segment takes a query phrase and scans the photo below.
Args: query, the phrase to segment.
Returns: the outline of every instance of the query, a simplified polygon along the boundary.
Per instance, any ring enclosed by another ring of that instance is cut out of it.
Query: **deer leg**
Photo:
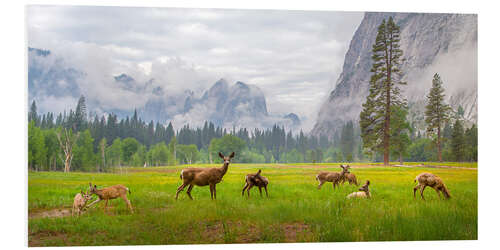
[[[423,186],[421,186],[420,191],[421,197],[424,201],[425,199],[423,194],[426,187],[425,185]]]
[[[190,184],[187,191],[187,194],[192,201],[193,199],[191,195],[191,191],[193,187],[193,184]]]
[[[213,200],[214,193],[213,195],[214,191],[214,189],[213,191],[214,187],[211,183],[210,185],[210,188],[211,198]]]
[[[416,186],[413,188],[414,200],[416,197],[416,190],[419,189],[420,184]]]
[[[320,183],[317,188],[320,189],[321,189],[321,188],[324,183],[325,182],[321,182],[320,180]]]
[[[248,186],[249,186],[248,183],[246,183],[242,190],[242,196],[244,196],[244,193]]]
[[[251,183],[247,189],[247,194],[249,198],[250,196],[250,190],[253,186]]]
[[[262,198],[262,187],[260,185],[259,188],[260,195]]]
[[[133,209],[130,202],[126,196],[127,195],[125,195],[121,197],[126,203],[131,212],[132,213],[133,213]]]
[[[186,183],[182,183],[184,184],[180,184],[182,185],[178,187],[176,194],[176,199],[175,197],[176,201],[178,198],[178,194],[183,190],[186,185]]]
[[[214,196],[214,200],[216,200],[216,185],[214,184],[213,188]]]
[[[105,206],[105,210],[107,213],[107,209],[108,201],[110,200],[106,199]]]
[[[266,197],[268,197],[268,194],[267,185],[265,186],[264,187],[266,193]]]
[[[440,199],[441,199],[441,195],[439,190],[435,188],[434,188],[439,198]]]

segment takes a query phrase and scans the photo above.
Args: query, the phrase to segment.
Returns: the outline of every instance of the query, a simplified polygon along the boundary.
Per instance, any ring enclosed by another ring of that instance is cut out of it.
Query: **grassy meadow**
[[[361,183],[370,180],[371,199],[361,199],[347,200],[346,196],[359,188],[346,183],[333,192],[331,183],[325,183],[320,191],[317,187],[316,175],[320,170],[341,171],[337,164],[231,164],[222,182],[217,185],[217,201],[211,201],[209,187],[194,187],[192,193],[194,200],[189,199],[184,190],[175,202],[176,188],[182,183],[179,177],[180,170],[188,166],[148,168],[128,168],[121,173],[88,173],[28,172],[28,234],[29,246],[110,245],[131,245],[225,243],[306,242],[383,241],[430,240],[477,240],[477,169],[456,168],[396,167],[386,167],[364,164],[352,164],[351,172],[356,174]],[[135,210],[131,215],[122,199],[111,200],[111,207],[107,213],[103,211],[104,202],[90,209],[80,217],[73,217],[69,214],[75,194],[82,189],[87,190],[89,182],[97,184],[99,188],[116,184],[124,184],[132,191],[128,196]],[[439,200],[432,187],[425,190],[426,201],[413,199],[414,177],[422,172],[430,172],[442,177],[453,197],[449,200]],[[258,188],[253,187],[250,198],[241,196],[245,174],[254,173],[259,169],[269,180],[269,198],[259,196]],[[209,165],[191,165],[198,167],[209,167]]]

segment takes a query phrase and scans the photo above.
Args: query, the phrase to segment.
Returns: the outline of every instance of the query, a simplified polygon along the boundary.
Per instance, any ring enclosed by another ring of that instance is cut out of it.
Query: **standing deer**
[[[108,187],[101,189],[97,189],[96,185],[92,186],[91,182],[90,184],[89,182],[90,190],[90,194],[96,194],[98,197],[98,199],[91,203],[88,207],[90,207],[95,204],[103,200],[106,200],[105,207],[106,212],[107,210],[108,201],[119,197],[123,199],[132,213],[133,213],[133,209],[130,202],[127,197],[127,190],[129,194],[131,193],[129,189],[123,185],[120,185],[120,184]]]
[[[89,195],[88,190],[85,194],[82,189],[81,192],[76,194],[74,198],[74,201],[72,209],[72,215],[73,217],[76,212],[79,217],[85,207],[86,203],[93,198],[90,193]]]
[[[320,189],[325,182],[332,182],[333,186],[333,190],[335,187],[339,185],[340,181],[343,179],[345,174],[349,173],[348,170],[349,167],[344,165],[340,165],[343,171],[339,172],[329,172],[323,171],[319,173],[316,177],[316,180],[320,181],[319,182],[318,189]]]
[[[371,198],[371,194],[369,190],[370,181],[368,179],[365,184],[362,187],[358,189],[361,192],[354,192],[348,195],[347,197],[348,199],[355,198]]]
[[[225,156],[219,151],[219,155],[223,160],[224,162],[222,167],[218,168],[187,168],[182,170],[180,175],[180,179],[183,180],[183,184],[178,187],[176,194],[176,201],[179,194],[188,184],[187,194],[191,200],[193,199],[191,195],[191,191],[194,185],[199,186],[203,186],[210,185],[211,200],[216,199],[216,184],[222,181],[223,177],[226,173],[231,160],[235,154],[233,151],[229,156]]]
[[[253,186],[257,186],[259,189],[259,191],[262,198],[262,187],[264,187],[266,193],[266,197],[268,197],[268,195],[267,186],[269,182],[267,178],[265,177],[260,175],[261,172],[260,168],[256,174],[250,174],[246,175],[245,180],[246,183],[242,191],[242,196],[244,196],[245,189],[246,190],[249,198],[250,194],[250,190]]]
[[[441,191],[446,199],[448,199],[451,197],[449,191],[443,182],[441,178],[433,174],[429,173],[422,173],[417,176],[414,180],[415,183],[418,182],[418,185],[413,188],[414,194],[414,198],[415,200],[416,196],[415,194],[417,189],[420,189],[421,199],[425,200],[423,193],[425,188],[428,186],[432,187],[437,193],[438,197],[441,198],[440,193]]]
[[[359,186],[357,179],[355,174],[354,174],[349,171],[343,176],[342,180],[342,184],[343,184],[347,181],[348,181],[350,185],[355,184],[357,186]],[[348,165],[345,167],[348,169],[351,167]]]

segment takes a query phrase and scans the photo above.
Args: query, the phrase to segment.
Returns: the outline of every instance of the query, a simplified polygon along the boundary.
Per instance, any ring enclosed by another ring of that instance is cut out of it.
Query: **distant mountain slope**
[[[165,85],[152,78],[142,83],[126,73],[121,73],[107,78],[107,85],[114,89],[100,96],[86,95],[88,112],[100,114],[107,113],[115,113],[121,118],[132,114],[135,107],[139,116],[146,121],[154,120],[164,124],[171,121],[179,128],[185,124],[189,124],[192,126],[203,125],[204,121],[211,121],[217,125],[226,127],[269,128],[276,124],[292,129],[298,129],[300,125],[300,120],[297,115],[269,114],[264,93],[256,86],[239,81],[231,85],[226,80],[220,79],[198,97],[191,89],[185,89],[175,93],[170,93],[165,89]],[[72,68],[66,64],[63,58],[59,58],[50,51],[33,48],[29,48],[28,74],[29,103],[33,100],[44,105],[38,105],[41,113],[49,111],[54,112],[53,105],[47,104],[49,99],[58,105],[58,111],[73,109],[79,96],[86,91],[80,87],[87,82],[86,73],[81,70]],[[118,99],[119,103],[126,103],[134,99],[141,99],[141,105],[124,108],[103,106],[103,98]],[[122,96],[130,96],[129,99],[118,98],[115,94],[118,90]],[[59,102],[52,100],[64,100]]]
[[[358,120],[362,105],[368,93],[371,64],[371,51],[376,35],[378,26],[382,20],[392,16],[397,24],[401,26],[401,48],[404,52],[405,63],[402,68],[409,86],[401,87],[412,108],[409,119],[416,122],[418,126],[423,127],[423,110],[425,97],[431,85],[432,75],[437,72],[443,79],[448,101],[456,111],[460,104],[465,110],[465,118],[477,122],[477,16],[461,14],[428,14],[406,13],[366,13],[360,25],[354,35],[344,61],[343,70],[337,81],[336,86],[320,109],[312,134],[332,137],[337,129],[349,120]]]

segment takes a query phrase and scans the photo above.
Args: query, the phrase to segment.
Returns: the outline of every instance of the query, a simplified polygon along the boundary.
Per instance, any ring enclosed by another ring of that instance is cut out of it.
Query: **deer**
[[[88,193],[88,190],[85,194],[82,189],[81,192],[76,194],[74,198],[74,201],[72,209],[72,215],[73,217],[75,213],[79,216],[85,207],[86,203],[90,200],[92,199],[92,195]]]
[[[175,199],[177,200],[180,192],[188,185],[187,193],[188,197],[192,200],[191,192],[194,185],[199,186],[205,186],[209,185],[212,200],[216,200],[216,184],[222,181],[223,177],[226,173],[231,160],[235,155],[233,151],[229,156],[225,156],[219,151],[219,157],[223,159],[223,166],[218,168],[186,168],[182,170],[180,174],[180,179],[184,182],[178,187]]]
[[[90,189],[90,195],[96,194],[98,197],[98,199],[91,203],[88,207],[90,207],[99,202],[103,200],[105,200],[106,201],[105,206],[105,211],[107,211],[107,209],[108,201],[119,197],[123,199],[132,213],[133,213],[133,209],[130,202],[127,197],[127,191],[130,195],[131,193],[130,189],[125,186],[120,184],[100,189],[99,190],[95,184],[93,187],[91,183],[89,183]]]
[[[449,191],[445,185],[441,178],[431,173],[421,173],[414,179],[414,183],[418,182],[418,185],[413,188],[414,199],[417,198],[415,194],[418,188],[420,190],[421,200],[425,200],[423,193],[426,187],[428,186],[434,189],[436,192],[439,198],[441,199],[440,191],[441,192],[442,192],[444,197],[447,199],[451,198],[450,192]]]
[[[350,172],[348,172],[343,176],[342,180],[342,184],[343,184],[347,181],[348,181],[350,185],[355,184],[357,186],[359,186],[356,176],[356,175]],[[348,165],[345,167],[348,169],[351,167]]]
[[[348,195],[347,198],[347,199],[356,198],[371,198],[371,194],[369,190],[370,181],[368,179],[365,184],[360,188],[359,189],[358,188],[359,192],[354,192]]]
[[[248,197],[250,197],[250,190],[253,186],[257,186],[259,189],[260,195],[262,198],[262,188],[264,188],[266,193],[266,197],[270,197],[268,195],[267,186],[269,183],[268,179],[266,177],[259,175],[261,174],[261,170],[260,168],[256,174],[247,174],[245,178],[246,183],[242,191],[242,196],[244,196],[244,193],[246,189],[247,191]]]
[[[332,182],[334,191],[335,187],[339,185],[340,181],[343,179],[345,174],[349,173],[348,170],[349,167],[344,165],[340,165],[343,171],[339,172],[329,172],[323,171],[319,173],[316,177],[316,180],[319,181],[318,189],[321,189],[322,185],[326,182]]]

